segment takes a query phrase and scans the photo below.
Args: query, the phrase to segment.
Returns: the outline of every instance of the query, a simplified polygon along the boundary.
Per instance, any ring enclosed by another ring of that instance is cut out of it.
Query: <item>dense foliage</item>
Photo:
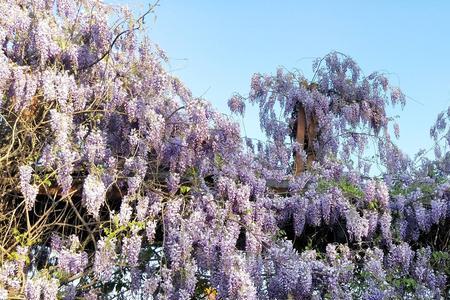
[[[411,160],[395,146],[389,132],[391,124],[397,137],[399,128],[386,113],[386,106],[405,103],[405,97],[383,74],[375,73],[365,76],[353,59],[339,53],[330,53],[313,65],[314,75],[310,80],[298,73],[279,69],[275,75],[254,74],[248,97],[235,94],[228,103],[232,112],[243,115],[248,102],[259,105],[261,126],[268,139],[263,143],[240,135],[239,126],[232,118],[214,110],[207,101],[193,97],[181,81],[165,71],[167,56],[143,34],[143,25],[156,4],[136,20],[127,9],[109,6],[95,0],[1,0],[0,5],[0,202],[0,299],[95,299],[99,298],[182,299],[440,299],[448,296],[450,268],[450,192],[449,188],[450,156],[450,110],[439,115],[430,133],[436,143],[434,159],[421,153]],[[304,111],[310,133],[308,147],[295,141],[299,111]],[[314,157],[295,174],[295,156],[303,160]]]

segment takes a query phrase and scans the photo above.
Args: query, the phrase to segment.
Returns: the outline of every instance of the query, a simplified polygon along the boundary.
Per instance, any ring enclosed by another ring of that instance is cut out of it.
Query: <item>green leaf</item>
[[[221,168],[223,165],[224,161],[222,157],[221,158],[220,154],[216,153],[214,157],[214,161],[217,167]]]
[[[346,180],[341,180],[338,184],[339,187],[346,196],[350,198],[362,198],[364,195],[363,191],[360,188]]]
[[[368,207],[371,210],[377,210],[379,206],[377,201],[373,200],[369,202]]]
[[[191,188],[188,186],[181,186],[180,189],[180,193],[184,195],[188,193],[189,192]]]

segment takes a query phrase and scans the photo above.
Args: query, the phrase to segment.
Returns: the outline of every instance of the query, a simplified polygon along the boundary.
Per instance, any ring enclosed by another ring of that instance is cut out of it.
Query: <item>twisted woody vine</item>
[[[0,299],[443,299],[449,296],[450,254],[450,151],[450,110],[440,113],[430,131],[435,153],[419,153],[411,159],[395,145],[400,129],[386,111],[388,106],[405,106],[405,96],[384,74],[375,72],[365,76],[353,58],[335,51],[315,60],[311,78],[281,67],[272,74],[253,74],[248,95],[233,94],[227,103],[234,116],[243,116],[249,104],[258,107],[261,127],[267,139],[262,142],[242,135],[235,118],[215,110],[208,101],[193,96],[188,88],[166,70],[168,57],[144,32],[145,21],[153,15],[158,3],[153,3],[145,14],[135,18],[130,10],[93,0],[0,0],[0,271]]]

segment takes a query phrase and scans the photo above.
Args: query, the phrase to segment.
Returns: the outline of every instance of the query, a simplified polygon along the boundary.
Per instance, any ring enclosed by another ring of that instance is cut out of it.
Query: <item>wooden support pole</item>
[[[314,147],[314,142],[316,139],[316,129],[317,123],[316,119],[314,115],[311,115],[311,116],[308,121],[309,121],[307,125],[307,134],[308,140],[306,152],[307,152],[307,166],[309,167],[311,166],[313,161],[316,159],[316,155]]]
[[[316,159],[316,153],[314,147],[314,141],[316,141],[317,135],[317,122],[316,118],[313,114],[307,118],[305,109],[303,105],[299,103],[297,114],[296,141],[298,143],[302,146],[306,157],[302,157],[302,151],[296,151],[295,156],[295,176],[299,175],[304,171],[306,167],[310,167]]]
[[[305,146],[306,126],[306,115],[305,110],[302,104],[299,104],[297,115],[296,141],[298,143],[303,147]],[[300,151],[296,151],[295,156],[295,176],[296,176],[300,175],[303,171],[305,166],[303,161],[306,159],[300,156],[302,155]]]

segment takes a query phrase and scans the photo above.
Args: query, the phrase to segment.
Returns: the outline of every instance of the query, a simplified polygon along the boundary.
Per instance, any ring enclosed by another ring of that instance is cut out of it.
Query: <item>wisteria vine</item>
[[[312,78],[280,68],[275,75],[256,74],[252,77],[249,96],[233,95],[228,102],[231,112],[244,116],[247,104],[259,105],[261,127],[268,138],[264,143],[241,136],[240,128],[233,118],[217,111],[205,100],[194,97],[181,81],[166,71],[167,55],[145,35],[144,23],[159,3],[152,4],[144,15],[136,19],[128,9],[107,5],[97,0],[6,0],[0,2],[0,235],[0,299],[405,299],[442,299],[449,296],[450,154],[450,111],[441,113],[430,133],[435,142],[434,158],[421,152],[412,160],[398,149],[390,132],[399,135],[398,125],[385,113],[388,105],[405,104],[405,95],[380,72],[364,76],[354,59],[334,51],[314,63]],[[305,114],[308,145],[296,138],[300,112]],[[375,159],[368,159],[367,148],[374,143],[376,147]],[[374,176],[373,165],[380,167],[381,173]]]

